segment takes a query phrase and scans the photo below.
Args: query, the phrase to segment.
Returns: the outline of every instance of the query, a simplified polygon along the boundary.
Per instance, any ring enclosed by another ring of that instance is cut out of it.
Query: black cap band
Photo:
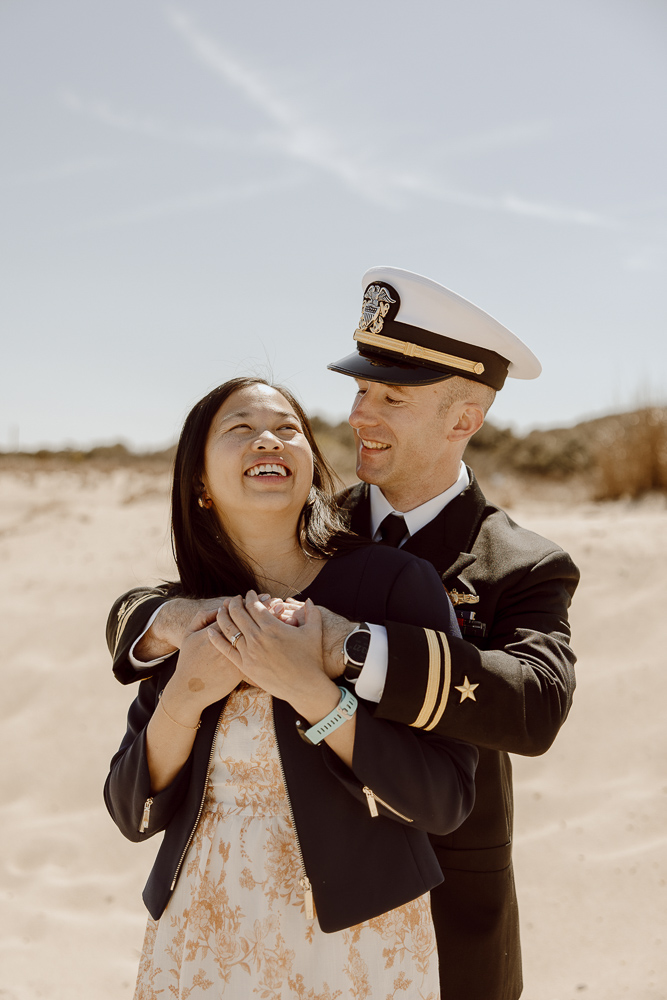
[[[497,390],[501,389],[507,377],[509,362],[495,352],[474,345],[464,344],[460,341],[407,324],[389,319],[384,322],[381,335],[374,335],[359,329],[355,335],[358,345],[359,353],[371,361],[376,360],[390,364],[413,365],[443,376],[457,375],[486,384]],[[420,348],[425,356],[419,356]]]

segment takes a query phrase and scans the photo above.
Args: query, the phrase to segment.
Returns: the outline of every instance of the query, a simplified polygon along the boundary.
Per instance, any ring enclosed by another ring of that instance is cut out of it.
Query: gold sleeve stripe
[[[441,653],[436,633],[432,630],[424,629],[424,633],[427,641],[429,654],[429,669],[426,693],[421,711],[411,726],[418,728],[423,728],[431,716],[435,707],[441,674]]]
[[[128,620],[130,616],[140,605],[153,598],[155,594],[149,593],[127,601],[124,606],[120,609],[118,616],[118,622],[113,652],[113,658],[115,658],[120,641]]]
[[[442,690],[440,696],[440,704],[432,721],[426,726],[426,730],[432,730],[439,722],[445,710],[447,704],[451,682],[451,653],[446,634],[439,632],[438,634],[441,642],[444,656],[444,674]]]

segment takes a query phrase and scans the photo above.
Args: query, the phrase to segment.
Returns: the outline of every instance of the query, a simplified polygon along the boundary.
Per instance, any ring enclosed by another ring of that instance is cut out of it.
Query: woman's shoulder
[[[428,567],[431,571],[435,572],[431,563],[407,551],[390,546],[372,542],[360,544],[352,549],[336,553],[333,557],[334,564],[344,567],[353,567],[357,568],[366,567],[386,571],[397,574],[410,565],[417,567]]]
[[[362,620],[378,623],[389,621],[440,628],[449,628],[451,606],[439,575],[431,563],[405,551],[370,542],[347,551],[331,559],[321,580],[317,579],[309,595],[316,604],[321,604],[351,620]]]
[[[430,562],[404,550],[371,542],[354,548],[334,556],[330,562],[329,582],[352,581],[362,590],[372,587],[385,594],[399,584],[402,589],[418,588],[441,589],[442,585],[437,571]]]

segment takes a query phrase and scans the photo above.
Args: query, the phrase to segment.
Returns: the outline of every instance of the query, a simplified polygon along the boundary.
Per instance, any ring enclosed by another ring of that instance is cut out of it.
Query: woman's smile
[[[260,463],[252,466],[246,470],[245,475],[249,477],[255,477],[279,479],[291,476],[291,472],[286,465],[279,463],[265,464],[267,463]]]

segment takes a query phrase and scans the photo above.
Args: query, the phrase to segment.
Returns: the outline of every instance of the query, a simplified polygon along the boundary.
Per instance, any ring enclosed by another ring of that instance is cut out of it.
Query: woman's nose
[[[266,430],[255,439],[254,448],[259,451],[263,450],[282,451],[284,446],[282,441],[274,434],[270,430]]]

